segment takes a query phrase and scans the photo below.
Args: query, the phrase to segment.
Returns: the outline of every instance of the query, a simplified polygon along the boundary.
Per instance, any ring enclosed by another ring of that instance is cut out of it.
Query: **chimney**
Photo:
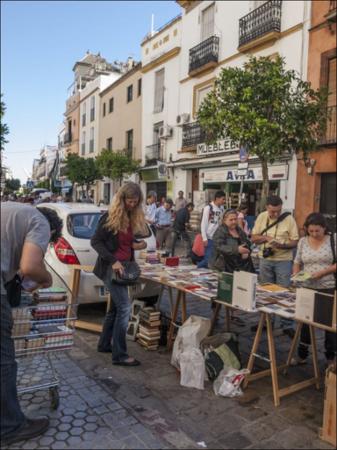
[[[134,65],[134,61],[132,57],[130,55],[127,60],[127,70],[131,70],[132,69]]]

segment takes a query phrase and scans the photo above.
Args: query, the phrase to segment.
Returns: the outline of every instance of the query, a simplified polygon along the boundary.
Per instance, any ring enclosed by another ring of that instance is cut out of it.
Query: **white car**
[[[94,266],[96,261],[97,255],[96,251],[90,246],[90,240],[94,233],[101,215],[107,210],[107,207],[99,207],[91,204],[71,203],[42,203],[36,207],[38,208],[42,207],[54,210],[63,221],[62,237],[54,244],[50,244],[45,255],[45,260],[47,264],[47,268],[53,276],[53,286],[64,287],[65,283],[69,288],[71,280],[71,265],[76,264]],[[93,273],[82,271],[78,300],[77,298],[78,303],[92,303],[102,301],[106,301],[107,292],[102,281],[96,277]],[[142,284],[142,291],[138,297],[159,295],[158,287],[154,284],[151,286]],[[143,239],[147,242],[147,249],[151,251],[156,250],[156,240],[149,226],[149,236]],[[135,252],[135,257],[137,260],[140,252]]]

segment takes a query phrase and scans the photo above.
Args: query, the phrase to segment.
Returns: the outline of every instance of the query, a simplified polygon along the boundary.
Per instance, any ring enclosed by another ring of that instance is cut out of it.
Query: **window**
[[[103,106],[103,118],[106,114],[106,104],[104,101]]]
[[[106,147],[108,150],[112,150],[112,137],[111,137],[107,139],[106,142]]]
[[[133,143],[133,129],[126,131],[126,142],[127,152],[130,157],[132,157]]]
[[[82,113],[82,126],[86,126],[86,103],[83,104]]]
[[[214,78],[212,78],[212,79],[199,84],[194,86],[193,91],[193,117],[195,118],[198,110],[201,104],[209,92],[213,89],[214,85]]]
[[[336,173],[322,173],[321,176],[321,181],[320,204],[320,212],[323,214],[332,215],[336,216]]]
[[[201,14],[202,14],[201,19],[201,40],[202,42],[210,37],[214,35],[214,14],[215,10],[214,3],[213,4],[203,10]]]
[[[93,95],[90,100],[90,121],[93,121],[95,118],[95,98]]]
[[[86,144],[85,146],[86,140],[86,134],[84,130],[82,133],[82,137],[81,152],[82,156],[85,155],[85,152],[86,148],[85,150]]]
[[[138,79],[138,96],[141,96],[142,86],[142,79],[140,79],[142,78]]]
[[[67,225],[68,231],[70,235],[76,238],[83,239],[90,239],[94,234],[97,227],[98,222],[101,217],[101,213],[79,213],[75,214],[70,214],[67,219]]]
[[[337,110],[336,105],[337,105],[336,98],[336,58],[329,59],[328,74],[328,87],[329,93],[327,107],[328,105],[328,113],[329,115],[326,132],[326,142],[332,144],[336,143],[337,139],[336,114]]]
[[[133,85],[131,85],[127,87],[127,103],[131,102],[133,98]]]
[[[113,112],[114,108],[114,99],[113,97],[109,99],[109,113]]]
[[[89,151],[90,153],[94,152],[94,127],[91,127],[90,130],[90,134]]]
[[[155,86],[154,107],[154,113],[157,113],[163,111],[164,105],[164,79],[165,73],[164,69],[162,69],[156,72],[155,73]]]

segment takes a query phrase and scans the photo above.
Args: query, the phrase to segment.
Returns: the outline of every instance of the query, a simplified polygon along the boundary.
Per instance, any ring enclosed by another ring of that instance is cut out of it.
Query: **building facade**
[[[166,196],[173,197],[174,191],[172,173],[168,168],[168,164],[176,153],[176,143],[175,136],[176,130],[174,126],[178,112],[180,62],[181,40],[181,16],[178,16],[160,29],[147,35],[141,43],[143,96],[142,113],[142,158],[143,168],[141,172],[141,185],[145,194],[150,190],[156,191],[159,197]]]
[[[142,156],[141,147],[142,101],[142,84],[141,63],[136,63],[130,57],[128,71],[122,75],[119,79],[100,92],[100,112],[99,147],[98,154],[103,149],[107,149],[113,151],[119,151],[124,150],[133,160],[140,160]],[[105,178],[100,184],[100,198],[105,204],[109,204],[113,195],[119,186],[118,182],[113,182],[110,178]],[[132,181],[138,181],[135,174]]]
[[[309,33],[308,78],[312,85],[316,89],[322,86],[327,86],[329,90],[328,105],[328,121],[325,135],[318,151],[312,153],[309,159],[298,159],[298,170],[296,196],[296,209],[295,214],[298,224],[302,228],[306,216],[313,211],[319,211],[327,216],[332,228],[336,230],[336,99],[336,23],[337,1],[311,1],[311,25]]]
[[[178,108],[173,136],[172,157],[169,166],[174,184],[174,198],[179,190],[183,190],[189,198],[202,207],[217,189],[223,189],[227,195],[227,206],[237,207],[241,183],[238,178],[239,150],[238,146],[227,138],[212,146],[206,146],[204,136],[196,120],[196,113],[203,99],[212,88],[215,80],[222,68],[240,66],[252,55],[273,57],[277,54],[285,58],[286,68],[296,70],[302,78],[306,79],[306,64],[310,18],[310,3],[303,1],[272,1],[267,2],[249,1],[214,1],[178,1],[182,8],[181,31],[181,50],[179,56],[179,81]],[[292,155],[285,155],[269,167],[270,190],[282,197],[286,209],[293,211],[295,207],[295,196],[297,161]],[[248,171],[243,183],[243,196],[249,202],[249,215],[254,215],[258,212],[262,185],[261,165],[256,157],[248,157]]]

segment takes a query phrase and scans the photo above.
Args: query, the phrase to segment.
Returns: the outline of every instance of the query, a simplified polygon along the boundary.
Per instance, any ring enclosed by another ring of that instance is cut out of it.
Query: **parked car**
[[[44,203],[36,206],[54,210],[63,221],[62,237],[55,243],[49,245],[45,257],[48,268],[52,275],[54,286],[64,287],[64,284],[70,287],[71,277],[71,265],[76,264],[88,266],[92,266],[96,263],[97,254],[90,244],[90,240],[94,233],[101,215],[107,210],[107,207],[98,207],[92,204],[72,203]],[[107,292],[102,281],[90,272],[82,271],[78,300],[79,303],[90,303],[102,301],[106,301]],[[138,296],[142,296],[143,290],[145,295],[154,296],[159,294],[159,288],[156,284],[142,283],[142,289]],[[148,250],[156,250],[156,240],[150,227],[148,227],[149,234],[144,238],[148,245]],[[139,259],[139,252],[135,252],[135,258]]]

